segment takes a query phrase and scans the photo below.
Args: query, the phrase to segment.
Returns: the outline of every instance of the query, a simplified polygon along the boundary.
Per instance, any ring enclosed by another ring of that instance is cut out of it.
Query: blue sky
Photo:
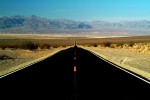
[[[150,0],[0,0],[0,17],[5,16],[24,15],[26,16],[35,15],[52,19],[69,19],[74,20],[91,21],[98,20],[111,21],[115,21],[134,20],[150,20]]]

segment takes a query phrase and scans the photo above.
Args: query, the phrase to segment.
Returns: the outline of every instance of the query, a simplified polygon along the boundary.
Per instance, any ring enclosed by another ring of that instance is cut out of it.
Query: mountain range
[[[107,34],[111,32],[114,33],[125,33],[132,34],[130,33],[143,34],[149,34],[150,30],[150,21],[145,20],[135,21],[128,21],[116,22],[98,21],[87,22],[85,21],[76,21],[64,19],[52,19],[44,18],[37,16],[34,15],[30,16],[22,16],[18,15],[16,16],[11,16],[9,17],[5,16],[0,18],[0,33],[52,33],[69,33],[67,34],[82,33],[86,34],[90,33],[93,34],[107,33]]]

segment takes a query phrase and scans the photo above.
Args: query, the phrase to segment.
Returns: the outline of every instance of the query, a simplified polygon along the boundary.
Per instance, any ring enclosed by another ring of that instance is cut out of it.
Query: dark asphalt
[[[53,56],[45,60],[33,65],[29,67],[0,79],[1,92],[1,96],[7,94],[12,96],[12,98],[16,98],[18,97],[14,95],[16,94],[27,99],[31,98],[31,96],[36,98],[40,98],[43,100],[99,100],[150,100],[149,96],[150,84],[147,83],[121,70],[111,65],[100,59],[88,51],[84,50],[80,48],[74,47],[75,48],[70,48],[66,50],[61,51]],[[76,66],[77,70],[78,71],[74,72],[74,66]]]

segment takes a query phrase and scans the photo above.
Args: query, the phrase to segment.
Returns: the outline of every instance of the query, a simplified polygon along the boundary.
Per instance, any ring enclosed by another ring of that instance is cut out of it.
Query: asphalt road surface
[[[88,51],[81,48],[76,47],[65,50],[61,51],[53,56],[33,65],[29,67],[14,73],[0,79],[1,92],[1,96],[4,95],[8,95],[8,97],[14,98],[14,99],[18,97],[18,95],[25,99],[38,98],[45,100],[101,100],[150,100],[149,89],[150,91],[150,84],[138,78],[123,71],[104,61],[99,58]],[[7,96],[5,96],[6,100]]]

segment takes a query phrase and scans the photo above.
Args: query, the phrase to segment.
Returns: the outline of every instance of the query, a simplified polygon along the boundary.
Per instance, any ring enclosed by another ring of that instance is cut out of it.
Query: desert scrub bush
[[[15,49],[19,48],[19,44],[14,44],[16,45],[9,45],[8,49],[9,48]]]
[[[7,48],[15,49],[19,48],[19,45],[15,44],[16,45],[11,45],[8,44],[4,45],[0,45],[0,47],[3,51],[4,50]]]
[[[58,48],[58,45],[54,45],[53,48]]]
[[[93,44],[93,47],[97,47],[98,45],[97,44]]]
[[[0,55],[0,60],[2,60],[13,59],[13,58],[6,55]]]
[[[133,47],[134,43],[132,42],[128,43],[129,48],[130,47]]]
[[[21,49],[23,49],[34,50],[38,49],[38,47],[39,45],[34,43],[30,41],[27,41],[23,43],[18,47]]]
[[[39,47],[42,49],[50,49],[50,45],[48,44],[44,44]]]
[[[116,46],[119,47],[123,47],[124,43],[116,43]]]
[[[3,51],[4,50],[7,48],[7,45],[0,45],[0,47]]]
[[[101,45],[105,47],[110,47],[111,45],[111,43],[109,42],[105,42]]]
[[[61,47],[65,48],[68,46],[64,45]]]

